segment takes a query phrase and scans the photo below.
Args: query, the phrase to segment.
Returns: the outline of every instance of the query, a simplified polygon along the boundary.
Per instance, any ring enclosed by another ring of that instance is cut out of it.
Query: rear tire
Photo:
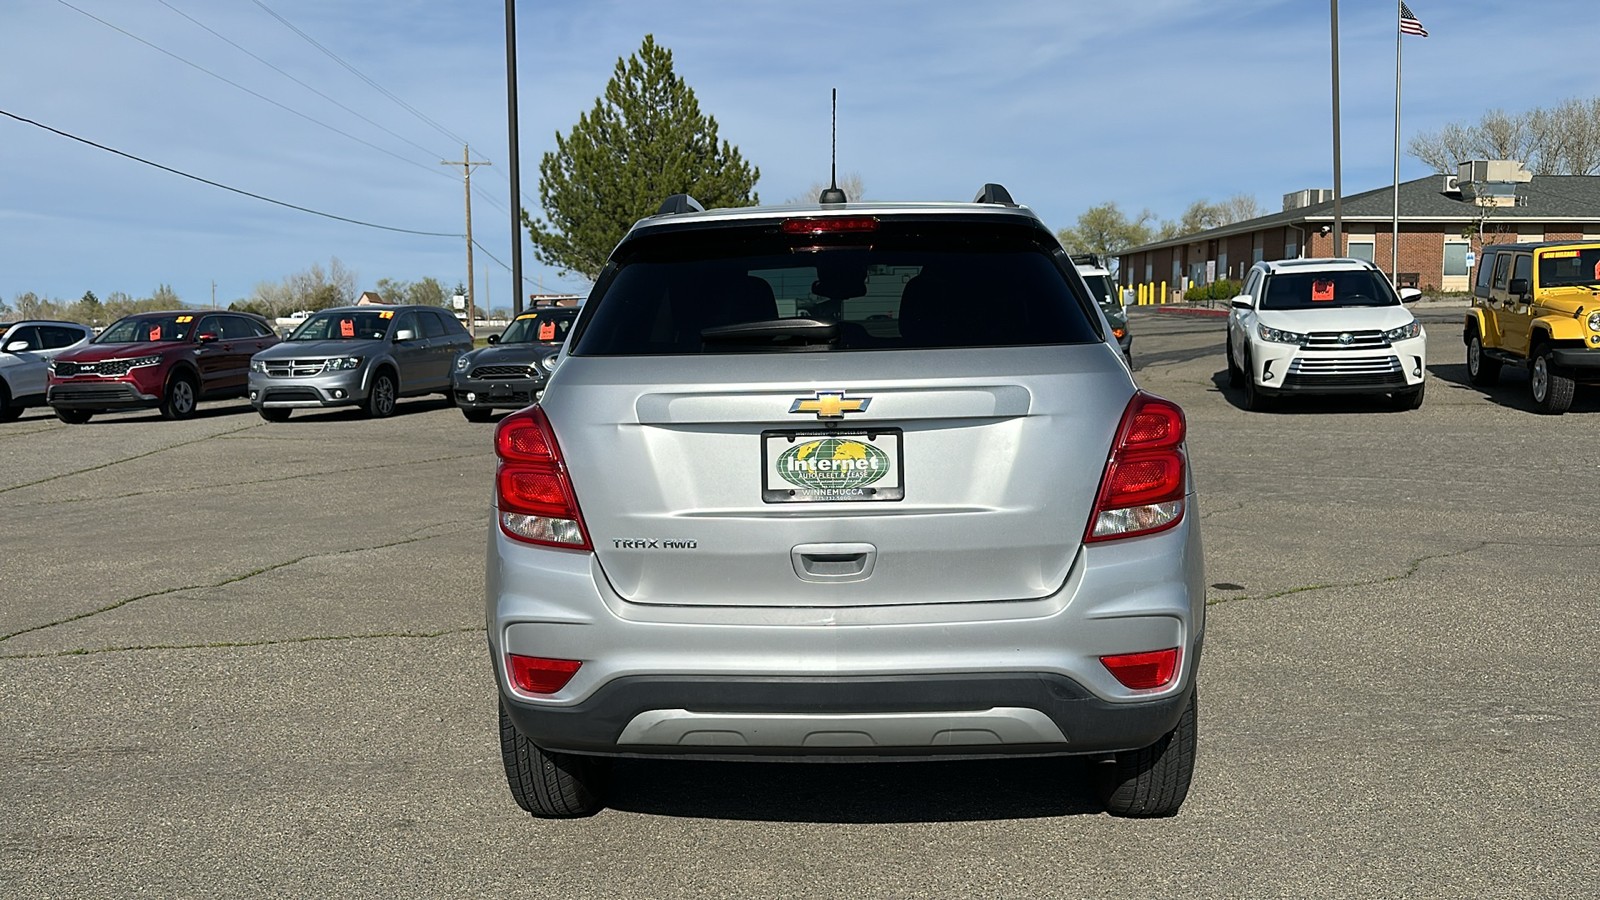
[[[1152,745],[1143,749],[1118,753],[1101,774],[1101,793],[1107,812],[1113,816],[1139,818],[1169,817],[1175,815],[1186,797],[1192,778],[1197,741],[1197,691],[1191,691],[1189,701],[1175,728]]]
[[[1552,352],[1548,344],[1536,347],[1530,367],[1530,391],[1536,410],[1542,414],[1561,415],[1570,408],[1575,390],[1575,383],[1573,379],[1553,371],[1551,358]]]
[[[604,797],[610,781],[610,761],[600,758],[546,751],[534,744],[517,731],[502,702],[499,706],[499,725],[502,756],[509,788],[518,806],[537,818],[573,818],[593,815],[605,806]]]
[[[94,414],[90,411],[75,409],[64,409],[58,408],[54,410],[57,418],[64,423],[74,425],[87,423]]]
[[[190,418],[195,412],[198,392],[194,380],[189,376],[179,374],[169,379],[159,407],[162,417],[171,420],[180,420]]]
[[[1479,334],[1474,331],[1467,340],[1467,366],[1469,381],[1474,385],[1482,387],[1493,386],[1498,382],[1502,365],[1501,361],[1486,356]]]
[[[394,376],[387,371],[383,371],[375,375],[368,395],[361,405],[364,411],[370,418],[384,418],[393,415],[396,403],[397,389]]]

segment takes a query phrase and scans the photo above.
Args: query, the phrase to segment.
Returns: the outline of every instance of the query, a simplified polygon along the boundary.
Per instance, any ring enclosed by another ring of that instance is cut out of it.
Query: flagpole
[[[1404,0],[1397,0],[1397,16],[1395,29],[1396,43],[1396,74],[1393,184],[1393,213],[1391,255],[1391,282],[1397,285],[1399,214],[1399,155],[1400,133],[1402,42],[1403,33],[1400,26],[1401,6]]]
[[[1330,0],[1330,22],[1332,57],[1331,64],[1332,92],[1333,185],[1333,203],[1332,248],[1330,257],[1343,257],[1342,224],[1342,197],[1340,143],[1340,97],[1338,19],[1338,0]]]

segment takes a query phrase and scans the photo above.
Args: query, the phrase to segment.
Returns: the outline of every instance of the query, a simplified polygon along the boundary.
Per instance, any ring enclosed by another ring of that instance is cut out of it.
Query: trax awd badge
[[[697,549],[697,540],[669,539],[614,539],[613,544],[616,549],[647,549],[690,550]]]
[[[846,413],[865,412],[871,401],[871,397],[846,398],[845,391],[818,391],[814,397],[795,399],[789,411],[791,414],[804,413],[814,413],[819,420],[834,420],[843,419]]]

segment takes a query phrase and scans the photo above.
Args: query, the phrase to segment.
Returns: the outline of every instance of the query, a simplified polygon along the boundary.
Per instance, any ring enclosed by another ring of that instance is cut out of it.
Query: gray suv
[[[372,418],[393,415],[397,398],[435,393],[450,395],[450,373],[456,357],[472,348],[473,340],[463,326],[445,310],[436,307],[367,305],[324,310],[311,315],[279,345],[254,355],[250,360],[249,400],[263,418],[275,422],[286,421],[295,409],[359,405]]]
[[[1129,816],[1175,815],[1189,790],[1196,744],[1196,680],[1205,616],[1200,530],[1180,408],[1138,389],[1083,282],[1048,227],[994,184],[971,203],[840,203],[706,211],[680,194],[628,231],[600,274],[540,402],[501,419],[494,438],[498,460],[487,557],[487,635],[499,692],[500,740],[511,794],[522,808],[540,818],[589,815],[606,803],[611,760],[635,755],[709,759],[908,760],[1026,756],[1086,756],[1109,812]]]

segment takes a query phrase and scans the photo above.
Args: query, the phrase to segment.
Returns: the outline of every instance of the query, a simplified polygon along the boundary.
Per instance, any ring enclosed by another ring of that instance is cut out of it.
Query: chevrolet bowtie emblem
[[[845,413],[866,411],[872,398],[856,398],[846,399],[843,391],[819,391],[814,398],[796,399],[790,408],[789,413],[815,413],[819,419],[842,419]]]

